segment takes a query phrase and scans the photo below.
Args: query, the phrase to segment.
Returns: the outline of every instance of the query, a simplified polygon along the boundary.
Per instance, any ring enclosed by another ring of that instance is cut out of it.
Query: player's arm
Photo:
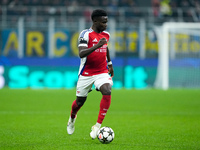
[[[107,54],[108,68],[108,73],[112,75],[110,76],[113,77],[114,75],[114,71],[111,59],[110,60],[110,55],[108,47],[107,48]]]
[[[87,56],[97,49],[101,47],[105,44],[107,43],[107,42],[106,38],[101,38],[103,39],[100,39],[98,43],[92,47],[89,48],[85,46],[80,46],[79,49],[79,57],[82,58]]]

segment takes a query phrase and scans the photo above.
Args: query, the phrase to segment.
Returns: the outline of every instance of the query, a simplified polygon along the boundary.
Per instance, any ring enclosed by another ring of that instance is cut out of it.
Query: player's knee
[[[111,95],[111,89],[109,89],[107,90],[102,92],[102,95]]]
[[[104,95],[111,95],[111,85],[109,84],[105,84],[101,86],[103,87],[100,88],[100,90],[103,96]]]
[[[76,102],[79,107],[83,106],[84,102],[85,104],[86,98],[87,97],[80,97],[82,98],[78,97],[76,100]]]

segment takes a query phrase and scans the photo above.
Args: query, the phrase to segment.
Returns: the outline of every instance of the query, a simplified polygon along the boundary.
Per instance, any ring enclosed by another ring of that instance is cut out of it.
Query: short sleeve
[[[89,32],[87,30],[83,30],[80,34],[78,40],[78,47],[83,46],[88,47],[89,36]]]

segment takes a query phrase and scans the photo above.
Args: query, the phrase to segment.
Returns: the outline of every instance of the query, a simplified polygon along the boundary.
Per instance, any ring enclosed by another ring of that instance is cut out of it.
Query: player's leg
[[[73,134],[73,133],[75,129],[74,125],[76,120],[76,115],[79,110],[83,105],[86,100],[87,97],[79,97],[77,96],[76,100],[73,101],[71,110],[71,114],[68,121],[67,130],[68,134]]]
[[[100,104],[100,108],[98,117],[97,122],[97,123],[102,124],[102,123],[104,119],[108,109],[109,109],[111,102],[111,85],[110,83],[106,83],[104,84],[100,87],[100,91],[102,94],[102,98]]]
[[[77,83],[76,96],[77,96],[76,100],[73,101],[71,108],[71,113],[68,121],[67,130],[68,134],[73,134],[73,133],[75,129],[74,125],[75,123],[76,117],[79,110],[81,108],[85,102],[87,98],[87,96],[89,92],[91,89],[93,82],[92,83],[92,78],[88,77],[86,77],[80,76],[78,81]]]
[[[76,100],[74,100],[72,104],[71,115],[70,115],[73,120],[76,116],[76,115],[79,110],[83,105],[86,100],[87,97],[79,97],[77,96]]]
[[[99,89],[102,94],[102,98],[100,104],[100,108],[98,118],[96,123],[92,128],[92,132],[91,130],[90,135],[92,139],[96,138],[96,135],[101,126],[102,123],[104,119],[108,109],[109,109],[111,101],[111,88],[113,83],[111,77],[108,75],[105,74],[100,76],[102,77],[96,81],[98,82],[95,82],[95,85],[97,89]]]

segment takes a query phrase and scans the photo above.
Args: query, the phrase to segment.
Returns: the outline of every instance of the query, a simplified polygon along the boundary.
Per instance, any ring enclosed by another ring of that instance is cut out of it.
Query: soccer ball
[[[98,131],[97,136],[98,139],[101,143],[106,144],[107,144],[113,141],[114,137],[114,131],[109,127],[103,127]]]

